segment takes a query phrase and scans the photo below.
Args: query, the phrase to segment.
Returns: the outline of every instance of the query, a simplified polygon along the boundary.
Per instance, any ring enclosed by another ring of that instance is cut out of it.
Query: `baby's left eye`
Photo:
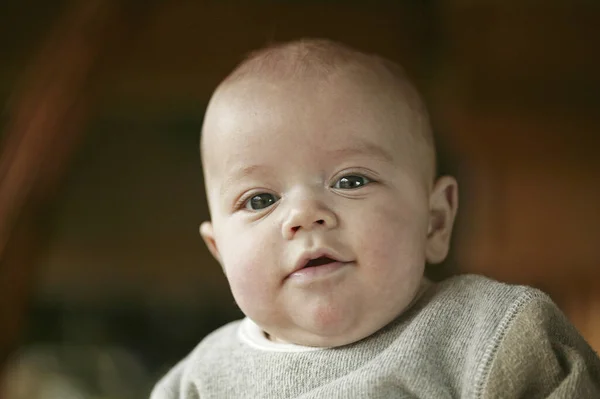
[[[342,177],[335,182],[332,187],[338,189],[356,189],[369,184],[371,180],[364,176],[358,175],[348,175]]]

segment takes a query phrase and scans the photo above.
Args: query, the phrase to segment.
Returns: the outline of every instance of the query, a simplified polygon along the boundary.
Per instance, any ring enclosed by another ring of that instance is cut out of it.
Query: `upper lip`
[[[309,251],[304,251],[295,264],[293,269],[290,273],[290,275],[302,269],[312,260],[317,259],[322,257],[326,257],[331,259],[336,262],[346,263],[347,261],[343,260],[340,256],[333,252],[327,249],[319,249],[315,250]]]

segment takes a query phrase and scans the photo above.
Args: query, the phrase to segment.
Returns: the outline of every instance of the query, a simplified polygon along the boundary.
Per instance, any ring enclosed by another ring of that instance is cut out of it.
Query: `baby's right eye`
[[[272,194],[266,193],[260,193],[253,196],[246,201],[243,206],[244,209],[258,211],[256,210],[261,210],[265,209],[269,207],[279,200],[279,198]]]

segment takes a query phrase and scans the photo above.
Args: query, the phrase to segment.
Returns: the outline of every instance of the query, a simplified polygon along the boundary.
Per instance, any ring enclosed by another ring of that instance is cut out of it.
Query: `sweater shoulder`
[[[467,337],[472,344],[470,353],[465,362],[466,370],[470,371],[465,377],[474,383],[463,385],[466,390],[462,392],[465,396],[469,397],[479,388],[483,385],[490,368],[507,332],[526,309],[532,308],[541,309],[554,306],[552,301],[547,294],[533,287],[522,285],[516,285],[499,282],[482,276],[472,275],[461,275],[440,283],[438,298],[443,301],[456,301],[454,308],[454,317],[469,327],[469,333],[455,324],[455,331],[463,338]]]
[[[416,330],[413,336],[419,336],[420,347],[428,347],[428,362],[438,364],[448,374],[446,383],[453,387],[454,394],[461,397],[471,397],[473,388],[479,385],[485,374],[485,365],[489,364],[504,333],[514,319],[528,303],[538,300],[545,302],[550,300],[539,290],[526,286],[506,284],[482,276],[470,275],[460,275],[448,279],[434,285],[416,311],[417,315],[409,329]]]
[[[525,285],[516,285],[500,282],[483,276],[466,274],[453,277],[437,284],[435,298],[438,302],[443,303],[449,308],[468,317],[464,312],[465,306],[470,310],[475,311],[474,316],[482,316],[492,312],[491,316],[497,320],[502,318],[504,314],[532,300],[551,301],[546,294],[539,290]]]
[[[196,385],[197,376],[204,372],[204,368],[209,367],[211,363],[214,363],[214,357],[219,355],[223,348],[230,347],[235,344],[237,337],[237,333],[241,320],[237,320],[229,323],[215,330],[208,335],[182,360],[178,363],[163,376],[154,388],[151,395],[151,399],[164,399],[197,398],[195,385]]]
[[[239,342],[238,337],[238,330],[242,320],[237,320],[226,324],[218,328],[204,337],[196,347],[192,351],[187,357],[189,364],[206,364],[211,361],[211,356],[218,356],[228,351]]]
[[[483,276],[471,275],[460,275],[439,283],[426,311],[437,318],[440,331],[448,333],[447,338],[467,340],[478,344],[482,349],[489,350],[488,346],[496,345],[498,341],[514,319],[530,304],[553,303],[548,295],[539,290],[529,286],[503,283]]]

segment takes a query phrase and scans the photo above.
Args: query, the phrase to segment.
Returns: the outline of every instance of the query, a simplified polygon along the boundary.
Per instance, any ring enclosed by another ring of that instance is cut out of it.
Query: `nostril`
[[[298,225],[290,228],[290,231],[293,233],[295,233],[299,231],[302,227],[302,225]],[[316,224],[323,225],[325,224],[325,220],[324,219],[320,219],[313,222]]]

